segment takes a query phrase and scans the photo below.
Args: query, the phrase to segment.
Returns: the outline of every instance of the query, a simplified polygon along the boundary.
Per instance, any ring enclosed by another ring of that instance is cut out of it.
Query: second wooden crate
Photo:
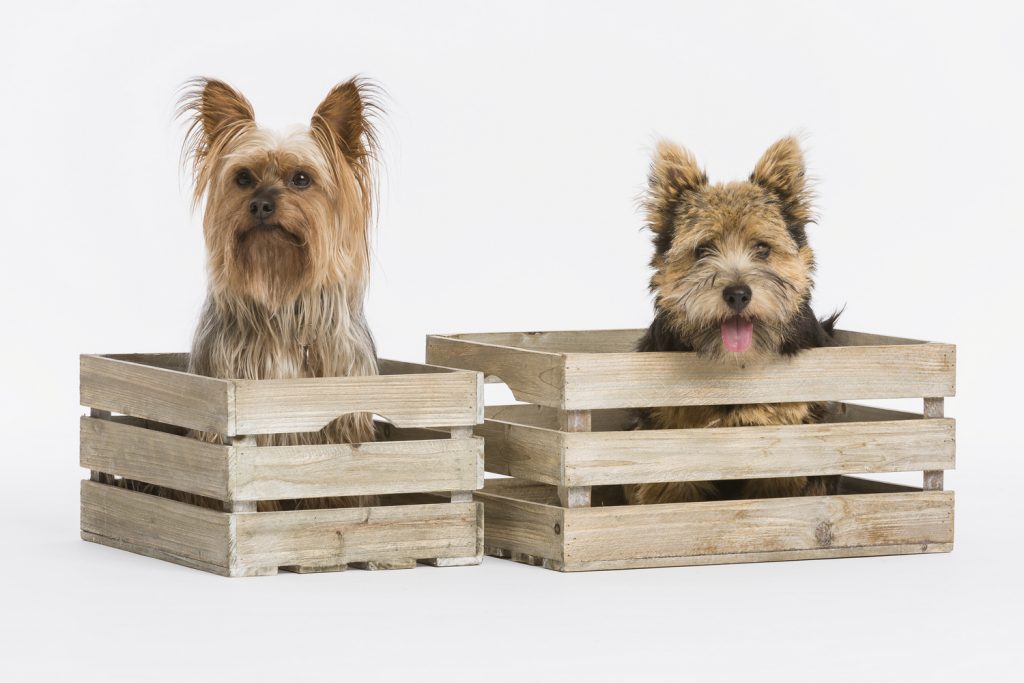
[[[943,398],[955,392],[955,346],[851,332],[838,332],[839,347],[806,350],[794,358],[733,365],[710,363],[691,353],[640,353],[633,351],[643,330],[472,334],[428,337],[427,362],[482,371],[493,381],[505,381],[517,399],[534,404],[487,408],[487,422],[476,431],[486,439],[486,470],[516,478],[492,480],[476,496],[486,504],[486,552],[564,571],[949,551],[953,540],[953,493],[943,490],[943,471],[955,465],[955,423],[943,416]],[[923,415],[835,403],[830,423],[806,425],[628,431],[629,409],[642,407],[903,398],[924,398]],[[838,495],[629,506],[614,498],[623,484],[839,474],[842,478]],[[849,475],[923,471],[922,488],[899,486]]]

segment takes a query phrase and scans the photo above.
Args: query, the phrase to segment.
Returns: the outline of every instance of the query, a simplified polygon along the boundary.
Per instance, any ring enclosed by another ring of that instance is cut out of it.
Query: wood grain
[[[81,486],[81,530],[83,539],[125,549],[192,567],[226,574],[229,562],[229,516],[224,513],[90,481],[82,481]]]
[[[497,376],[507,383],[517,400],[554,405],[561,391],[564,361],[560,355],[520,350],[515,348],[480,344],[453,338],[432,335],[427,337],[426,359],[428,363],[483,372],[486,376]],[[487,370],[477,370],[485,366]]]
[[[491,417],[476,432],[485,437],[485,460],[487,471],[559,486],[585,486],[668,481],[691,481],[833,474],[906,472],[927,469],[949,469],[955,465],[955,422],[949,419],[923,420],[917,415],[851,405],[851,414],[863,421],[845,422],[850,415],[838,413],[836,422],[811,425],[570,433],[512,422],[519,417],[543,423],[535,406],[505,406],[487,411]],[[871,420],[877,417],[898,419]]]
[[[480,484],[479,460],[483,457],[484,440],[480,438],[467,438],[300,446],[234,447],[231,459],[229,495],[234,500],[260,500],[409,493],[446,490],[473,490]]]
[[[823,548],[854,548],[868,546],[950,544],[953,540],[953,496],[951,492],[903,493],[792,498],[596,508],[565,511],[565,564],[627,560],[634,561],[649,558],[813,550]]]
[[[904,421],[666,430],[572,434],[562,434],[565,485],[573,486],[674,481],[695,481],[867,473],[903,472],[953,468],[955,452],[953,420]]]
[[[80,360],[80,401],[83,405],[197,430],[219,433],[233,433],[234,417],[234,386],[230,382],[113,358],[93,355],[81,355]]]
[[[564,393],[561,399],[563,409],[583,409],[788,402],[795,401],[830,401],[948,396],[955,394],[955,347],[944,344],[841,347],[809,349],[794,357],[752,361],[742,365],[711,362],[688,353],[572,354],[566,355]]]
[[[80,420],[80,466],[135,480],[222,500],[229,498],[229,447],[202,442],[193,438],[173,435],[120,422],[83,416]]]
[[[237,556],[231,570],[243,572],[250,568],[298,565],[307,567],[341,565],[356,562],[381,562],[436,558],[462,558],[482,553],[477,536],[479,511],[477,503],[445,503],[436,505],[411,505],[302,511],[250,513],[233,515]]]
[[[473,373],[448,372],[435,374],[316,378],[281,380],[235,380],[235,427],[238,433],[255,434],[316,431],[341,415],[356,412],[370,412],[383,416],[399,427],[436,427],[469,426],[477,424],[480,411],[479,377]]]
[[[944,469],[952,469],[954,464],[950,463],[947,467],[923,468],[923,488],[926,490],[943,490],[944,486]],[[925,397],[923,400],[923,417],[929,420],[939,419],[943,418],[944,412],[944,399],[940,397]]]
[[[502,333],[428,337],[428,362],[479,371],[503,379],[518,400],[568,410],[653,407],[672,405],[709,405],[801,401],[830,401],[954,395],[955,391],[955,346],[848,332],[839,335],[852,345],[807,350],[795,357],[751,360],[744,364],[712,362],[691,353],[635,353],[627,343],[632,333],[639,337],[640,331],[599,331],[536,333]],[[583,353],[577,349],[597,349]]]

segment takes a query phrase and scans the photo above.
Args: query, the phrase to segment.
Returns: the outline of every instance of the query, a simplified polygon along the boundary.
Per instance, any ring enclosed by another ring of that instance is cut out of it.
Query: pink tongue
[[[721,333],[723,345],[729,352],[738,353],[746,352],[751,345],[752,341],[753,325],[752,321],[744,319],[739,316],[733,316],[724,320],[721,327]]]

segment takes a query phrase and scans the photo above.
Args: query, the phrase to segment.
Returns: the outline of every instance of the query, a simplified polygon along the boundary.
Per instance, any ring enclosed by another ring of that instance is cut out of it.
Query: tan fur
[[[376,110],[370,85],[355,79],[334,87],[315,112],[309,126],[280,134],[258,127],[249,101],[221,81],[202,79],[193,82],[182,100],[182,113],[192,118],[185,146],[194,171],[196,205],[206,198],[203,226],[208,256],[209,293],[193,342],[189,371],[214,377],[256,379],[367,375],[377,374],[375,350],[363,309],[369,266],[369,231],[374,200],[373,166],[377,144],[369,116]],[[372,441],[375,435],[371,414],[342,415],[318,433],[262,435],[256,439],[260,446]],[[252,198],[271,196],[275,207],[269,220],[259,219],[247,209]],[[304,502],[312,507],[358,504],[359,500],[349,498]],[[194,434],[198,438],[220,443],[222,435]],[[307,188],[298,185],[302,173],[311,180]],[[261,504],[261,509],[274,509],[278,504]]]
[[[799,146],[794,138],[785,138],[772,145],[758,161],[749,180],[711,185],[692,153],[670,142],[659,143],[652,161],[649,188],[643,204],[656,247],[650,288],[656,297],[657,320],[641,344],[641,350],[693,350],[712,363],[742,363],[760,357],[778,356],[787,345],[800,347],[806,328],[793,321],[806,319],[813,282],[814,256],[802,235],[803,225],[812,220],[811,195]],[[824,407],[820,404],[787,403],[737,406],[664,407],[640,411],[638,424],[640,429],[667,429],[798,424],[820,420]],[[725,495],[753,498],[824,493],[825,485],[820,478],[801,477],[733,482],[668,482],[625,486],[625,495],[630,504],[701,501],[719,498]],[[752,347],[742,354],[728,353],[721,340],[721,321],[736,314],[722,298],[725,287],[744,284],[753,292],[748,306],[739,314],[753,323]]]

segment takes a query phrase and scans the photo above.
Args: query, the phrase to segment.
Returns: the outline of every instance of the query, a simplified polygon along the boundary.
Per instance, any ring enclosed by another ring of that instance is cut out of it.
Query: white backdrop
[[[19,681],[72,673],[78,678],[204,679],[239,673],[249,680],[322,676],[623,679],[645,674],[847,680],[906,677],[1009,679],[1023,663],[1019,647],[1021,513],[1011,498],[1021,453],[1018,344],[1023,246],[1018,196],[1022,178],[1021,5],[953,2],[627,3],[237,3],[24,3],[5,12],[0,120],[3,209],[3,460],[0,669]],[[387,89],[382,204],[369,309],[381,354],[420,361],[427,332],[643,327],[652,315],[646,290],[649,244],[635,206],[654,141],[664,135],[692,147],[715,180],[743,177],[770,142],[791,131],[804,133],[811,172],[820,179],[819,224],[809,230],[820,264],[815,308],[821,313],[845,305],[844,328],[957,343],[959,396],[946,404],[958,420],[958,468],[946,481],[957,493],[957,550],[950,555],[562,575],[491,559],[478,569],[298,576],[231,581],[79,541],[77,524],[77,354],[185,350],[204,292],[204,264],[199,218],[188,211],[188,186],[177,165],[182,128],[172,120],[176,87],[195,74],[222,77],[250,97],[262,123],[304,122],[331,85],[356,73],[374,77]]]

